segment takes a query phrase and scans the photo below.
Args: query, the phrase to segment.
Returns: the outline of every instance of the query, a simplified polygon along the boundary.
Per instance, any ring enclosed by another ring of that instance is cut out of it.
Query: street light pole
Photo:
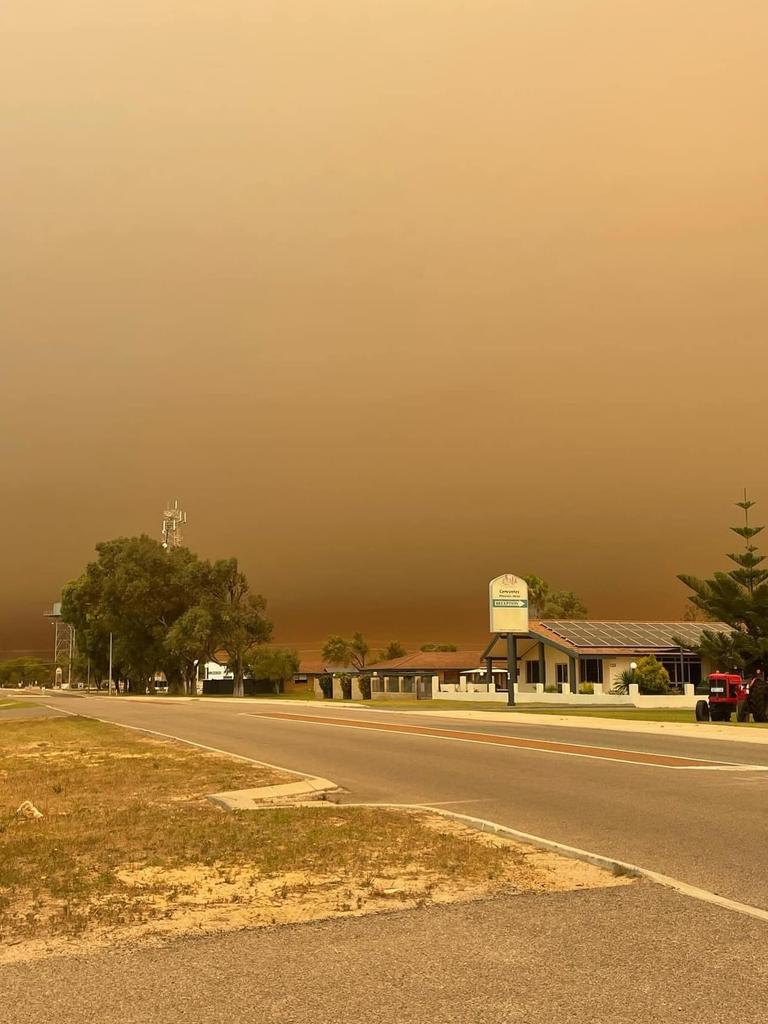
[[[112,688],[113,682],[112,675],[113,677],[113,635],[110,631],[109,638],[109,696],[113,692]]]

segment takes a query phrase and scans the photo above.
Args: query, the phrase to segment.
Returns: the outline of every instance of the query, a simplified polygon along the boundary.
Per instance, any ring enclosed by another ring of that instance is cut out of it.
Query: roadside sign
[[[529,627],[528,589],[524,579],[513,574],[506,573],[492,580],[489,585],[490,630],[492,633],[527,634]]]

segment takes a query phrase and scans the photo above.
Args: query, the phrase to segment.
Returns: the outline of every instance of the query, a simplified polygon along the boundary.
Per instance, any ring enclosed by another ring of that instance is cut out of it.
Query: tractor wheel
[[[748,699],[749,707],[752,717],[755,722],[765,722],[766,718],[766,699],[768,696],[768,685],[763,678],[757,678],[751,685]]]
[[[736,712],[736,718],[738,722],[749,722],[749,710],[748,701],[745,699],[738,702]]]
[[[696,702],[695,711],[695,717],[697,721],[709,721],[710,717],[708,701],[704,700],[700,700]]]

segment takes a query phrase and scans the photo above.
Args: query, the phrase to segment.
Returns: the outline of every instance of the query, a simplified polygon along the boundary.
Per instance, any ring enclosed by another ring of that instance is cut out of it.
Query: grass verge
[[[613,719],[632,721],[662,722],[696,724],[703,726],[714,725],[748,726],[754,728],[766,728],[767,723],[737,723],[734,718],[729,722],[696,722],[693,709],[645,709],[600,707],[584,708],[535,708],[516,708],[516,713],[525,714],[552,715]]]
[[[381,710],[404,711],[428,711],[451,710],[476,711],[502,711],[511,715],[538,715],[614,719],[632,721],[662,722],[707,725],[726,725],[765,729],[768,723],[737,723],[734,718],[731,722],[696,723],[693,708],[655,708],[641,709],[625,706],[604,707],[599,706],[574,707],[569,705],[555,706],[516,705],[512,710],[503,702],[434,700],[407,700],[374,701],[367,704]]]
[[[68,948],[126,940],[142,936],[293,922],[467,898],[498,890],[535,891],[615,884],[615,879],[595,868],[474,833],[439,818],[373,808],[347,808],[335,805],[291,807],[230,814],[213,807],[204,794],[286,781],[286,775],[268,768],[134,733],[85,718],[8,721],[0,732],[0,962]],[[26,818],[15,812],[28,799],[42,812],[42,818]]]

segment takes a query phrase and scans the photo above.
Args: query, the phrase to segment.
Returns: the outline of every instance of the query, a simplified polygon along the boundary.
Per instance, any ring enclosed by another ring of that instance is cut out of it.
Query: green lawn
[[[373,699],[363,702],[353,702],[347,701],[343,703],[354,703],[360,706],[373,707],[379,710],[396,710],[433,711],[448,710],[481,711],[505,711],[507,704],[500,702],[480,701],[476,702],[445,700],[418,700],[410,698],[397,699],[393,698],[382,700]]]
[[[633,721],[648,721],[657,722],[692,723],[696,724],[693,709],[642,709],[613,707],[574,708],[529,707],[516,709],[520,714],[565,715],[569,717],[584,717],[617,719]],[[710,724],[739,726],[746,725],[763,729],[768,723],[737,723],[734,718],[729,722],[697,723],[704,725]]]
[[[695,722],[694,709],[638,709],[630,707],[606,707],[576,708],[565,706],[561,708],[551,707],[521,707],[516,709],[518,713],[525,714],[557,715],[562,716],[579,717],[606,718],[638,721]]]
[[[34,701],[11,699],[6,699],[4,696],[0,698],[0,711],[17,708],[31,707],[38,706]]]

